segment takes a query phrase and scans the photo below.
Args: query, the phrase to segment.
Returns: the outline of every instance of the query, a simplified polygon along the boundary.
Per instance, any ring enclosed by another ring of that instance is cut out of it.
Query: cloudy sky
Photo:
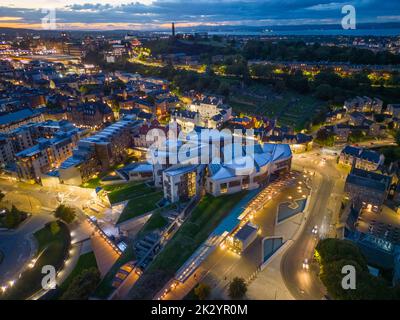
[[[400,22],[400,0],[355,0],[351,1],[333,0],[190,0],[88,0],[0,0],[0,27],[20,27],[42,29],[41,19],[47,14],[42,9],[55,8],[57,27],[61,29],[126,29],[149,30],[169,28],[171,22],[175,20],[177,27],[228,25],[245,25],[260,26],[306,24],[325,24],[340,23],[343,16],[340,9],[347,4],[351,4],[356,8],[357,22]]]

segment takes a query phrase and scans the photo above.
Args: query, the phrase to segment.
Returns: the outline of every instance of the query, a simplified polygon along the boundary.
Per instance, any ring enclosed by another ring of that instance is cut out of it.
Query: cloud
[[[139,1],[107,0],[103,1],[97,0],[58,0],[59,6],[56,13],[57,17],[57,22],[65,26],[77,26],[82,25],[86,27],[90,25],[111,28],[124,26],[134,26],[139,29],[154,29],[166,27],[172,21],[186,26],[207,25],[264,25],[318,23],[339,23],[342,17],[341,7],[346,4],[353,4],[357,11],[358,22],[381,22],[385,20],[381,17],[395,17],[400,15],[400,3],[396,1],[366,0],[341,1],[323,0],[185,0],[143,0]],[[18,7],[4,6],[0,8],[0,16],[9,17],[24,17],[19,22],[26,25],[39,23],[43,15],[39,8],[31,8],[22,5],[28,0],[17,0]],[[38,0],[42,2],[46,0]]]

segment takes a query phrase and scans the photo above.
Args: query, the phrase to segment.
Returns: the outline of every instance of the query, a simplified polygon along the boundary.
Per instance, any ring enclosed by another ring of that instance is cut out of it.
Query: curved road
[[[318,266],[311,263],[315,247],[318,241],[318,237],[312,234],[312,229],[316,224],[319,228],[319,237],[324,237],[333,232],[337,213],[341,202],[342,184],[342,177],[335,167],[335,160],[332,158],[324,162],[319,155],[315,153],[311,153],[306,156],[298,157],[293,165],[301,169],[310,170],[315,173],[312,186],[313,187],[308,213],[305,224],[299,236],[295,239],[293,244],[285,253],[282,258],[281,265],[281,273],[286,286],[295,299],[302,300],[320,300],[326,295],[326,291],[317,274]],[[302,265],[305,258],[309,259],[310,265],[310,271],[303,270]]]

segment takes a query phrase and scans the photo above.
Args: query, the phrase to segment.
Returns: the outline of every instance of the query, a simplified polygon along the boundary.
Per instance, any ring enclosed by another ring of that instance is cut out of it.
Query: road
[[[24,267],[26,263],[31,257],[35,253],[31,245],[31,241],[29,238],[34,232],[42,228],[43,225],[53,219],[50,215],[36,215],[29,218],[15,231],[0,231],[0,250],[4,253],[4,258],[0,266],[0,284],[7,280],[15,278]]]
[[[5,198],[2,200],[2,204],[8,207],[14,205],[19,209],[33,214],[51,212],[59,205],[61,201],[75,207],[82,209],[82,205],[86,205],[95,199],[94,190],[64,185],[60,185],[56,188],[45,187],[35,184],[30,184],[9,179],[3,176],[0,176],[0,190],[6,194]]]
[[[326,290],[318,278],[317,273],[319,267],[312,263],[309,271],[303,270],[303,260],[308,259],[311,263],[315,247],[319,238],[335,236],[335,225],[341,201],[341,197],[343,190],[343,181],[344,175],[336,169],[335,161],[335,157],[330,157],[325,161],[318,156],[316,151],[304,155],[294,157],[293,168],[309,170],[315,172],[315,176],[313,180],[313,189],[308,213],[307,220],[299,236],[295,239],[293,244],[285,253],[282,258],[281,265],[281,273],[286,286],[290,292],[296,299],[305,300],[321,300],[326,293]],[[315,225],[319,227],[319,234],[317,238],[311,231]]]

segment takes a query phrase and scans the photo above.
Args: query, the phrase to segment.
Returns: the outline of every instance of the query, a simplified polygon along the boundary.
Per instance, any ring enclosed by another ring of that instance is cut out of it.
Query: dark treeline
[[[248,59],[262,59],[280,61],[319,61],[342,62],[348,62],[354,64],[386,65],[387,64],[400,64],[400,56],[391,53],[387,51],[383,51],[375,53],[370,50],[351,47],[327,46],[322,46],[318,43],[311,45],[307,45],[303,41],[295,42],[289,42],[281,41],[277,42],[252,40],[247,42],[243,49],[243,55]]]
[[[102,54],[97,51],[88,53],[86,58],[87,62],[99,64],[104,70],[112,71],[119,70],[167,79],[172,83],[172,88],[181,93],[192,89],[204,92],[216,93],[227,97],[235,92],[239,86],[250,86],[254,83],[270,85],[278,92],[282,92],[286,90],[292,90],[301,94],[311,94],[321,100],[340,105],[348,98],[358,95],[366,95],[380,98],[387,103],[400,100],[400,91],[398,87],[400,83],[400,75],[393,71],[390,79],[382,82],[372,80],[367,76],[372,72],[367,69],[344,77],[340,76],[331,69],[324,69],[310,79],[300,71],[283,70],[278,74],[273,65],[265,64],[247,65],[249,56],[237,54],[228,56],[221,62],[217,64],[208,64],[205,74],[192,71],[175,69],[170,63],[164,67],[154,67],[122,61],[114,64],[105,63]],[[252,46],[258,47],[251,54],[260,58],[263,54],[263,48],[271,45],[267,42],[249,41],[244,50],[245,54]],[[174,46],[176,42],[168,40],[160,40],[160,46],[167,44]],[[303,43],[296,42],[300,47],[300,55]],[[287,42],[283,47],[292,48]],[[321,48],[331,50],[330,46]],[[340,51],[347,48],[335,48]],[[288,51],[296,52],[295,48]],[[202,55],[208,54],[203,51]],[[281,43],[275,45],[280,47]]]

